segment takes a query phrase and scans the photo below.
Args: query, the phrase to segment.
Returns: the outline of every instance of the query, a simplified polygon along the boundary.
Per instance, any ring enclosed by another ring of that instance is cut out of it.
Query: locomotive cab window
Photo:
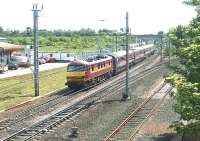
[[[84,71],[85,70],[85,66],[83,65],[79,65],[71,64],[73,65],[69,65],[67,68],[67,71],[70,72],[75,72]]]

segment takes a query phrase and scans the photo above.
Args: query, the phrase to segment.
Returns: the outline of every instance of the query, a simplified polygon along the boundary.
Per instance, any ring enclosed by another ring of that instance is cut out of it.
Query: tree
[[[2,27],[0,25],[0,33],[3,33],[4,31]]]
[[[200,0],[189,0],[182,2],[188,5],[195,6],[199,6],[200,4]]]
[[[200,36],[199,38],[200,32],[200,20],[198,16],[192,20],[188,26],[179,25],[175,28],[171,29],[167,34],[167,37],[171,40],[172,44],[176,46],[177,50],[177,55],[180,60],[180,65],[174,69],[176,73],[166,78],[167,82],[171,83],[176,89],[172,95],[172,97],[176,100],[176,104],[174,106],[174,110],[181,115],[180,120],[175,122],[171,127],[175,127],[178,132],[182,132],[194,134],[199,134],[200,128],[200,58]],[[200,0],[192,0],[184,2],[188,5],[197,6],[200,4]]]
[[[200,54],[200,45],[192,45],[194,46],[179,49],[179,51],[178,55],[180,58],[182,67],[180,68],[176,68],[177,72],[177,74],[172,75],[166,79],[167,81],[168,82],[172,84],[176,89],[176,90],[172,95],[173,98],[176,99],[176,103],[174,106],[175,111],[180,114],[181,117],[180,120],[175,122],[171,127],[175,127],[178,132],[183,132],[187,133],[196,134],[200,131],[200,60],[199,62]]]
[[[167,32],[167,36],[175,47],[178,48],[186,47],[190,44],[189,37],[188,32],[189,34],[188,27],[182,26],[183,25],[179,25],[175,28],[170,29],[168,33]]]

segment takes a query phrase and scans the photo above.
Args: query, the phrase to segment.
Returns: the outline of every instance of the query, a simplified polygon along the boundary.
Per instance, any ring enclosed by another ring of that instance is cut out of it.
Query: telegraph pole
[[[126,29],[125,33],[126,31],[125,35],[125,39],[126,53],[126,84],[125,93],[123,93],[122,98],[122,99],[126,100],[129,96],[128,92],[128,88],[129,84],[128,86],[129,71],[129,55],[128,57],[129,51],[129,46],[128,41],[129,29],[128,20],[129,16],[128,18],[128,12],[126,12]]]
[[[39,96],[39,69],[38,54],[39,41],[38,36],[38,12],[39,12],[43,9],[43,5],[40,10],[39,8],[38,10],[38,4],[33,4],[33,10],[32,8],[33,14],[33,20],[34,24],[33,22],[34,38],[34,44],[33,42],[34,46],[34,82],[35,92],[35,96]]]

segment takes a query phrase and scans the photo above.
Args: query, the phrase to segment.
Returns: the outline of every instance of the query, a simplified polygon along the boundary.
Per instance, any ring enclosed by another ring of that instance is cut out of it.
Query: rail
[[[23,140],[27,140],[22,138],[24,137],[28,137],[26,138],[29,139],[42,132],[47,130],[53,126],[49,127],[45,126],[47,125],[50,125],[51,122],[54,126],[55,125],[58,123],[63,121],[68,118],[61,116],[63,115],[55,114],[48,118],[43,121],[41,122],[43,123],[37,123],[34,125],[28,128],[22,130],[16,133],[15,133],[6,139],[4,140],[15,140],[15,139],[20,137],[22,141]],[[118,88],[119,86],[123,88],[124,86],[122,80],[121,83],[123,84],[119,84],[119,81],[118,81],[114,83],[113,84],[103,88],[104,89],[101,89],[88,96],[87,96],[83,99],[72,105],[71,107],[67,108],[69,110],[74,110],[78,109],[75,107],[82,107],[83,109],[88,107],[101,99],[106,96],[107,96],[112,93],[113,89],[116,89],[116,84]],[[132,82],[144,77],[144,71],[141,72],[143,73],[139,73],[136,75],[134,75],[135,77],[132,76],[133,81],[130,82]],[[158,66],[155,67],[146,71],[152,72],[156,68],[158,67]],[[55,122],[54,120],[50,122],[49,119],[53,118],[51,119],[57,119]],[[65,114],[66,116],[66,109],[64,110],[63,110]],[[38,125],[41,129],[37,129]],[[145,73],[145,75],[148,75],[148,73]],[[59,113],[63,113],[61,110]],[[60,118],[58,120],[58,117],[62,117]],[[88,89],[90,88],[85,88]],[[72,112],[74,111],[69,111]],[[34,135],[32,134],[35,133]],[[72,115],[74,115],[73,113]],[[43,124],[44,122],[44,126]]]
[[[104,141],[124,140],[131,141],[140,128],[145,122],[152,114],[156,109],[160,105],[172,88],[170,86],[165,92],[165,94],[159,102],[158,104],[157,101],[153,100],[153,96],[154,98],[158,93],[159,95],[161,91],[166,85],[167,84],[163,84],[160,88],[149,97],[139,106],[123,121],[122,122],[117,128],[115,128],[113,132],[108,135]]]

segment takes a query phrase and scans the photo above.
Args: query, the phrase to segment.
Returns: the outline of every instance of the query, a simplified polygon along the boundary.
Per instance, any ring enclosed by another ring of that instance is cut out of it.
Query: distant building
[[[8,41],[8,39],[4,37],[0,37],[0,42],[2,42],[7,43]]]

